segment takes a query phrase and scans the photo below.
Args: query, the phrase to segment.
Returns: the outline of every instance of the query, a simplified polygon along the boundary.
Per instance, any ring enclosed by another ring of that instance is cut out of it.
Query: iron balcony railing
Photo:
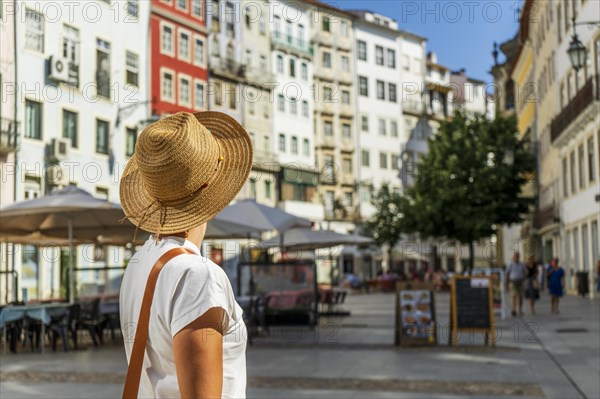
[[[554,118],[551,124],[551,141],[554,142],[562,133],[577,117],[583,111],[592,103],[600,99],[600,85],[597,84],[598,80],[598,76],[590,78],[574,97],[560,113],[557,117]]]
[[[18,122],[16,122],[12,119],[0,117],[0,153],[4,154],[16,151],[17,147],[18,131]]]

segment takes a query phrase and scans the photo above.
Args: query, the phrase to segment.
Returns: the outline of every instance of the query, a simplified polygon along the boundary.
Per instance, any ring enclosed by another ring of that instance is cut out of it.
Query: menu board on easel
[[[481,332],[485,334],[485,340],[486,346],[491,336],[492,345],[495,345],[494,307],[493,300],[492,279],[488,276],[454,276],[451,285],[451,294],[450,315],[451,333],[449,337],[451,341],[456,345],[458,344],[458,334],[460,330],[466,330],[470,332]]]
[[[395,345],[437,345],[437,332],[436,327],[434,294],[433,285],[425,283],[417,283],[407,282],[405,283],[399,283],[396,288],[396,326]]]

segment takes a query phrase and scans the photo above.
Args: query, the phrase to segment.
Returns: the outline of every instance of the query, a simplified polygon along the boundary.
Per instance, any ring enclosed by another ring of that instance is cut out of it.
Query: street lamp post
[[[585,66],[587,55],[587,51],[585,47],[581,41],[580,41],[576,32],[576,26],[581,25],[600,26],[600,21],[591,21],[575,22],[575,17],[572,18],[573,34],[572,39],[567,50],[568,55],[573,68],[577,71]]]

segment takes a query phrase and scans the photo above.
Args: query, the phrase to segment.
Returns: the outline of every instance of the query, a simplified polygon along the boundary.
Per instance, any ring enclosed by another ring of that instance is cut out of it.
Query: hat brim
[[[248,177],[252,166],[253,154],[251,139],[243,127],[234,119],[225,113],[207,111],[194,114],[198,121],[208,129],[219,144],[223,159],[216,175],[210,183],[196,195],[174,202],[169,202],[168,206],[161,207],[148,193],[144,186],[143,178],[138,168],[135,153],[124,170],[120,185],[120,198],[125,214],[130,221],[141,229],[153,233],[168,234],[182,232],[198,226],[212,219],[232,201],[244,185]]]

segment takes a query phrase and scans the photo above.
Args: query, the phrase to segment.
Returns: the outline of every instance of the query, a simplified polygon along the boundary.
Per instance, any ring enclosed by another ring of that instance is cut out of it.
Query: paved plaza
[[[254,398],[456,398],[467,396],[493,398],[501,397],[600,398],[600,301],[571,297],[563,299],[560,315],[550,315],[549,300],[545,295],[539,302],[537,315],[520,318],[511,318],[498,322],[499,337],[495,348],[483,346],[483,336],[462,334],[458,347],[448,347],[445,327],[448,321],[449,299],[448,294],[438,294],[436,300],[439,346],[423,348],[397,348],[393,347],[394,325],[394,295],[390,294],[349,295],[345,307],[352,316],[324,318],[315,330],[300,328],[275,328],[248,347],[248,396]],[[109,343],[102,348],[41,355],[20,350],[19,354],[2,355],[0,365],[0,395],[3,399],[32,397],[53,398],[119,398],[126,367],[125,357],[120,343]]]

